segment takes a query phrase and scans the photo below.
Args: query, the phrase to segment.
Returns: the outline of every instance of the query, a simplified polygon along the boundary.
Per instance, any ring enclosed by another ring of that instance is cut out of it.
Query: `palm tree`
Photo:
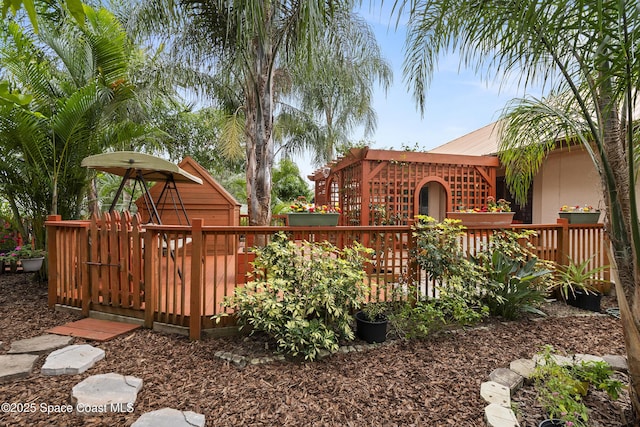
[[[271,217],[271,169],[275,159],[274,137],[274,118],[277,112],[278,95],[287,88],[284,83],[292,79],[284,77],[291,72],[290,64],[305,65],[307,70],[317,69],[324,59],[316,48],[329,29],[328,23],[352,9],[352,1],[325,0],[321,1],[290,0],[277,2],[266,2],[262,0],[185,0],[176,2],[169,0],[146,1],[132,16],[138,17],[132,25],[153,24],[153,31],[163,31],[170,49],[176,46],[185,63],[198,64],[204,71],[208,67],[215,69],[217,80],[208,93],[236,119],[235,126],[227,126],[229,136],[237,136],[242,132],[245,142],[247,192],[249,196],[250,225],[268,225]],[[242,117],[242,124],[238,124],[237,117]]]
[[[502,160],[507,167],[507,180],[522,202],[530,181],[545,154],[554,147],[558,140],[569,139],[581,143],[589,153],[600,175],[607,209],[606,220],[619,280],[616,284],[629,363],[633,408],[640,424],[640,230],[635,190],[638,170],[637,153],[640,140],[633,116],[640,87],[640,63],[637,54],[640,37],[640,10],[635,3],[613,0],[598,1],[524,0],[508,1],[423,0],[395,2],[396,11],[409,10],[408,48],[404,68],[420,108],[424,106],[425,92],[438,58],[445,52],[454,49],[460,53],[462,63],[482,71],[485,77],[518,75],[523,86],[542,81],[550,94],[539,100],[525,99],[517,101],[504,111],[504,131],[501,135]]]
[[[373,87],[377,82],[386,90],[391,83],[392,73],[390,66],[383,58],[379,46],[371,29],[364,21],[349,11],[340,10],[329,24],[330,28],[315,48],[316,55],[324,59],[317,68],[311,69],[292,66],[293,93],[289,96],[291,103],[283,108],[277,119],[277,132],[285,153],[288,155],[306,150],[313,152],[317,165],[325,164],[335,158],[337,150],[350,144],[351,135],[358,126],[362,126],[365,138],[371,136],[376,129],[377,117],[372,107]]]
[[[2,158],[0,184],[8,196],[18,219],[20,211],[31,217],[37,244],[44,244],[42,223],[47,214],[60,214],[67,218],[77,218],[87,184],[87,172],[80,165],[82,158],[102,150],[102,139],[119,104],[133,98],[133,88],[128,75],[128,54],[131,50],[125,33],[112,15],[103,9],[96,11],[87,7],[86,12],[87,21],[83,27],[61,13],[61,19],[50,20],[46,14],[41,17],[37,36],[19,26],[16,22],[10,22],[2,27],[3,40],[1,53],[2,77],[12,85],[33,97],[28,105],[4,104],[0,122],[0,143]]]

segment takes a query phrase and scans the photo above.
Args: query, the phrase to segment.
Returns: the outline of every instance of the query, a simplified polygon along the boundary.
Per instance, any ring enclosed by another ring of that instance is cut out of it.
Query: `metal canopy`
[[[113,211],[126,182],[130,179],[135,180],[134,189],[139,184],[143,192],[144,202],[149,214],[149,220],[159,224],[163,224],[156,208],[164,198],[171,196],[175,210],[178,211],[176,201],[172,195],[176,195],[187,224],[190,224],[183,202],[176,186],[176,182],[202,184],[202,180],[198,177],[194,176],[167,160],[154,156],[142,153],[127,151],[121,151],[90,156],[83,159],[81,165],[85,167],[98,170],[117,175],[124,177],[123,178],[110,207],[109,212]],[[149,191],[148,181],[164,182],[164,186],[158,199],[155,203]]]

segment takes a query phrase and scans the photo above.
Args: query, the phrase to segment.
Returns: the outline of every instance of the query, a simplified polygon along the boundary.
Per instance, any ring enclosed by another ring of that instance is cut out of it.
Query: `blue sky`
[[[459,69],[458,57],[452,54],[439,59],[437,70],[427,93],[424,117],[421,117],[415,102],[402,74],[404,56],[405,30],[404,26],[395,29],[395,18],[390,22],[390,14],[391,2],[386,2],[383,11],[376,5],[371,8],[367,5],[361,8],[360,15],[372,26],[382,50],[383,55],[393,69],[393,83],[386,95],[382,89],[376,88],[373,107],[378,115],[378,126],[374,135],[367,138],[372,148],[387,149],[401,149],[403,145],[413,147],[417,144],[420,149],[429,150],[482,127],[496,120],[502,109],[510,99],[523,96],[522,91],[518,91],[515,85],[499,88],[499,84],[483,81],[470,70]],[[299,164],[304,177],[315,170],[308,159],[303,159]],[[362,140],[364,136],[360,133],[352,135],[355,141]]]

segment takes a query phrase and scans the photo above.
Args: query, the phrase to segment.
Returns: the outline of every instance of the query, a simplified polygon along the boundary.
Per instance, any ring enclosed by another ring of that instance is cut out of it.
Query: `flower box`
[[[598,222],[600,215],[600,211],[583,212],[579,212],[559,212],[560,218],[568,219],[569,224],[594,224]]]
[[[42,266],[44,259],[44,257],[38,257],[34,258],[20,259],[20,262],[22,266],[23,272],[35,272],[40,270]]]
[[[291,212],[287,213],[289,226],[336,226],[338,223],[340,213],[322,213],[300,212]]]
[[[514,212],[447,212],[447,218],[461,220],[463,225],[469,227],[479,227],[502,228],[509,227],[513,220]]]

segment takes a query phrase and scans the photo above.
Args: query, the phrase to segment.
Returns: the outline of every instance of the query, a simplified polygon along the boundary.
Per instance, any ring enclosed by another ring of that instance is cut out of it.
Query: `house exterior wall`
[[[581,147],[573,147],[569,150],[564,149],[553,152],[545,160],[540,170],[534,179],[532,213],[533,223],[544,224],[556,222],[559,210],[563,205],[576,206],[590,205],[594,207],[604,208],[603,194],[599,176],[587,152]],[[604,220],[601,215],[600,221]]]

